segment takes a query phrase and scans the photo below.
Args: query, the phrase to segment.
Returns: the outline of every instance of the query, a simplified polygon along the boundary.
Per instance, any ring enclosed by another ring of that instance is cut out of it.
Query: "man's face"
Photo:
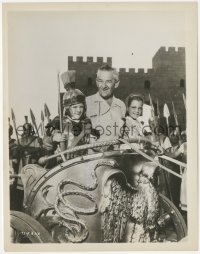
[[[105,99],[108,99],[113,96],[114,91],[115,87],[115,81],[113,77],[113,72],[111,71],[99,71],[97,75],[96,83],[97,85],[100,96]]]

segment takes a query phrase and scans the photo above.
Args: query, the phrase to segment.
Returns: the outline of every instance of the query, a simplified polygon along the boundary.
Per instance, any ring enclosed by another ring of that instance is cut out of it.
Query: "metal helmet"
[[[69,108],[71,106],[76,104],[83,103],[85,106],[86,102],[86,97],[80,90],[76,89],[74,90],[69,92],[65,94],[64,102],[64,106],[65,108]]]

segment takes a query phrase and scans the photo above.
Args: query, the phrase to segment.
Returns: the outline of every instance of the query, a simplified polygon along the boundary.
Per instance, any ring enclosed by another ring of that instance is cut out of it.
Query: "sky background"
[[[68,62],[68,56],[83,56],[86,61],[86,56],[93,56],[95,61],[97,56],[108,57],[112,57],[113,66],[117,68],[142,68],[146,69],[152,67],[152,58],[157,51],[162,46],[185,47],[186,34],[185,27],[186,27],[184,11],[139,11],[91,12],[70,11],[70,12],[20,12],[10,12],[8,16],[8,73],[9,95],[9,106],[13,108],[16,116],[17,125],[24,124],[24,115],[28,115],[30,121],[30,115],[29,111],[31,107],[37,119],[37,124],[39,125],[41,112],[46,102],[53,116],[57,115],[58,104],[57,100],[58,96],[57,89],[57,71],[63,72],[67,70]],[[61,83],[61,91],[64,91]]]

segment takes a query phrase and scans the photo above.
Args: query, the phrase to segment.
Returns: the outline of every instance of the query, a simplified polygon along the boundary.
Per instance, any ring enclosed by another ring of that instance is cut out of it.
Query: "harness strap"
[[[85,132],[84,127],[82,131],[78,136],[75,136],[70,146],[68,147],[71,148],[75,147],[78,143],[84,136],[84,130]]]

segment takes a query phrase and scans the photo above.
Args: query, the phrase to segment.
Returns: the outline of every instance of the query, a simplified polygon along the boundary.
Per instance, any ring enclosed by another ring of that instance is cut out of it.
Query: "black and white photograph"
[[[197,226],[194,220],[197,216],[197,125],[197,34],[197,3],[174,3],[109,3],[3,4],[3,10],[4,124],[4,190],[5,242],[6,250],[35,250],[44,246],[44,250],[59,250],[58,245],[65,251],[74,247],[83,250],[92,243],[115,250],[121,246],[130,250],[138,249],[149,250],[194,250],[197,245]],[[90,248],[98,250],[95,244]]]

